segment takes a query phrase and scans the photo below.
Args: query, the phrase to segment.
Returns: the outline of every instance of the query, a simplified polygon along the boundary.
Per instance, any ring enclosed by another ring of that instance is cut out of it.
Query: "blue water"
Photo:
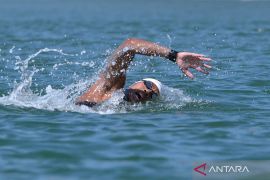
[[[270,90],[269,72],[270,66],[270,1],[178,1],[174,0],[164,1],[125,1],[121,0],[105,1],[73,1],[31,0],[21,1],[0,1],[0,158],[0,179],[157,179],[191,179],[193,164],[198,161],[217,160],[269,160],[270,134],[269,130]],[[160,101],[134,105],[121,105],[121,94],[115,94],[111,100],[98,107],[92,109],[73,105],[74,101],[95,79],[106,63],[106,59],[120,43],[129,37],[143,38],[182,51],[188,51],[206,54],[213,58],[211,73],[207,76],[195,72],[196,80],[190,80],[183,76],[175,65],[163,59],[137,56],[129,69],[126,86],[145,77],[155,77],[165,84],[165,93]]]

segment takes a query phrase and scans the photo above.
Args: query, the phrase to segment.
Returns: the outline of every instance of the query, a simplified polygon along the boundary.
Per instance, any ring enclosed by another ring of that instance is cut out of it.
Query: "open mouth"
[[[135,96],[136,96],[138,100],[142,99],[142,96],[139,94],[141,93],[135,92]]]

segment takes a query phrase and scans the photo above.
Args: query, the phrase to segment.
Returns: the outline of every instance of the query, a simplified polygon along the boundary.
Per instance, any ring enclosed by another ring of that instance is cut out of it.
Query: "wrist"
[[[176,62],[178,51],[176,51],[172,49],[171,49],[167,56],[165,57],[168,59],[173,62]]]

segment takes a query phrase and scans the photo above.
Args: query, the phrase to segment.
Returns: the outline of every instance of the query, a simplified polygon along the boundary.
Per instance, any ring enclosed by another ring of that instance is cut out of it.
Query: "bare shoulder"
[[[78,98],[76,103],[84,102],[88,102],[99,103],[103,102],[109,99],[115,91],[124,87],[125,81],[125,77],[119,78],[117,82],[114,82],[114,84],[111,83],[109,78],[105,78],[101,76],[95,83],[91,85],[89,89]]]

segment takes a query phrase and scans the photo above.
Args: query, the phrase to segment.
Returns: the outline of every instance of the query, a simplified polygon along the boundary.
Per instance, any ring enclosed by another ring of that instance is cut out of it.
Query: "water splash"
[[[62,54],[60,55],[72,56],[74,56],[69,54],[63,53],[61,49],[55,49],[43,48],[45,49],[41,49],[37,52],[31,55],[26,59],[22,61],[21,60],[19,56],[16,56],[17,61],[18,60],[20,60],[15,63],[15,66],[16,70],[19,66],[22,73],[22,76],[27,69],[29,64],[29,61],[36,57],[40,54],[46,52],[56,52]]]
[[[79,95],[88,88],[91,83],[93,83],[96,77],[93,77],[88,80],[81,80],[67,85],[62,89],[54,89],[49,83],[44,90],[39,92],[33,92],[31,89],[34,75],[45,69],[43,68],[39,69],[34,66],[29,69],[29,63],[36,57],[43,53],[55,52],[65,56],[73,56],[73,55],[64,53],[58,49],[54,49],[44,48],[22,60],[19,56],[14,57],[16,58],[15,69],[21,74],[20,82],[15,83],[12,92],[0,98],[0,104],[5,105],[11,105],[23,108],[34,108],[43,110],[56,111],[54,110],[62,111],[86,113],[113,114],[111,113],[124,113],[138,111],[159,111],[167,109],[178,109],[190,102],[194,101],[192,98],[186,95],[180,90],[168,87],[164,85],[163,92],[164,95],[159,100],[142,104],[130,104],[123,101],[124,93],[120,90],[114,93],[111,99],[98,106],[91,108],[84,106],[76,106],[74,103]],[[53,70],[64,64],[86,66],[93,67],[93,62],[74,62],[66,60],[64,63],[55,63],[53,66]]]
[[[172,43],[172,39],[170,35],[168,34],[166,35],[169,41],[169,47],[171,47]]]
[[[13,46],[9,51],[10,54],[12,54],[14,49],[15,49],[15,46]]]

